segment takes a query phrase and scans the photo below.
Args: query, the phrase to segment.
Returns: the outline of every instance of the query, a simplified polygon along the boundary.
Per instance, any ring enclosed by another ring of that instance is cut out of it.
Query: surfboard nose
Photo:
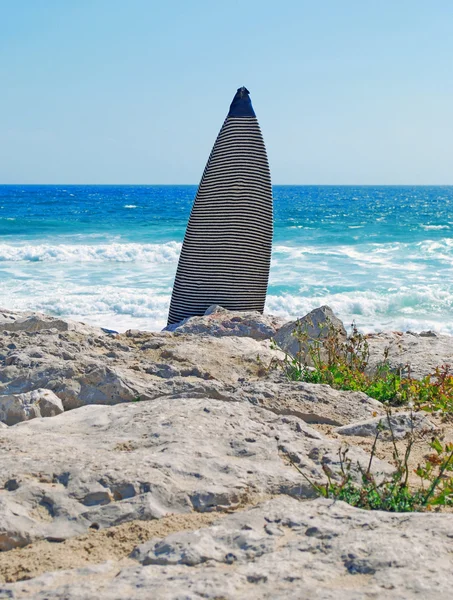
[[[250,97],[250,93],[246,87],[242,86],[237,91],[230,106],[228,117],[256,117],[251,101]]]

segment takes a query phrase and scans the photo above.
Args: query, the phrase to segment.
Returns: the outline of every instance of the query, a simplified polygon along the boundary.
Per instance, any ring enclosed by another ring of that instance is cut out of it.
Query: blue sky
[[[237,87],[247,85],[264,135],[274,184],[453,184],[453,3],[449,0],[424,1],[314,0],[249,1],[155,0],[0,0],[0,183],[198,183],[211,148]]]

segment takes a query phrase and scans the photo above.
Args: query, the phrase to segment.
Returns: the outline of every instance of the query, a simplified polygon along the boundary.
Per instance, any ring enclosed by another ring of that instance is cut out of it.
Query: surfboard
[[[176,273],[169,311],[168,324],[175,324],[188,317],[204,314],[209,306],[216,304],[233,311],[255,310],[263,313],[267,290],[272,246],[273,224],[273,206],[270,171],[264,141],[250,98],[249,91],[244,87],[240,87],[235,95],[226,118],[216,140],[203,173],[189,219]]]

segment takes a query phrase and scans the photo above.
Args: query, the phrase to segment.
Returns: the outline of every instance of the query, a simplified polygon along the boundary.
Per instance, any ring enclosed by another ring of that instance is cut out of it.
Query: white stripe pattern
[[[210,305],[217,304],[231,310],[255,310],[263,312],[267,288],[270,263],[273,226],[272,194],[269,167],[264,143],[256,117],[235,117],[227,116],[212,150],[200,183],[187,227],[177,270],[169,312],[168,324],[174,324],[190,316],[203,315]]]

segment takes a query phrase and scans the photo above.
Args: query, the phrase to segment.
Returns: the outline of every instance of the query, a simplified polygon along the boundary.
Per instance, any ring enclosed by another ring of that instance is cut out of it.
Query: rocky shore
[[[312,482],[323,482],[326,465],[334,473],[340,468],[338,450],[347,442],[354,465],[369,463],[370,433],[384,411],[381,404],[360,392],[337,391],[326,385],[291,382],[271,366],[282,354],[270,341],[274,337],[285,350],[292,343],[291,327],[279,318],[251,313],[231,313],[214,306],[204,315],[162,332],[129,331],[121,334],[50,316],[0,311],[0,598],[50,599],[158,599],[365,598],[447,598],[451,593],[453,514],[394,514],[362,511],[343,503],[317,498],[307,480],[290,463],[288,456]],[[453,363],[453,338],[432,333],[390,332],[369,336],[370,369],[380,361],[386,347],[392,368],[410,363],[412,375],[421,378],[443,363]],[[373,466],[377,473],[390,472],[391,449],[384,448]],[[332,315],[325,306],[310,315],[315,324]],[[433,417],[424,427],[444,427],[446,440],[452,432]],[[406,427],[403,416],[397,424],[402,438]]]

